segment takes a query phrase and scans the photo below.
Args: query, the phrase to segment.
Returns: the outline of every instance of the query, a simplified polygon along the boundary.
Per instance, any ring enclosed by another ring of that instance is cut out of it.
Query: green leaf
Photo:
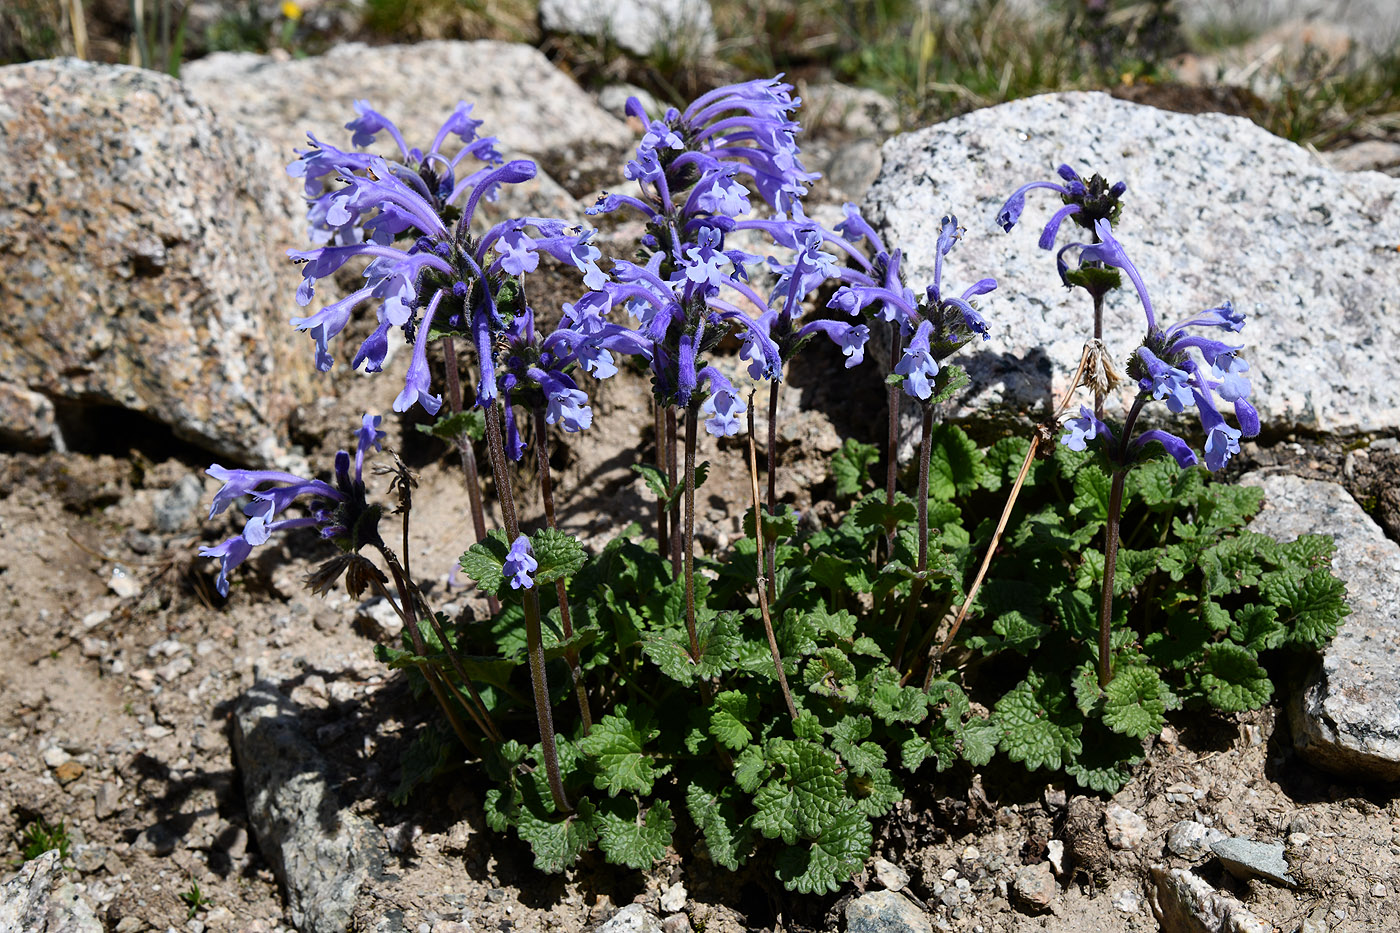
[[[738,814],[733,786],[713,772],[706,772],[690,783],[686,790],[687,810],[700,832],[712,862],[735,871],[747,858],[752,846],[752,834]]]
[[[649,463],[636,463],[631,465],[631,469],[642,477],[646,486],[657,498],[664,505],[669,505],[672,496],[668,476],[661,468]]]
[[[575,811],[571,814],[546,813],[543,808],[528,801],[519,810],[517,829],[520,838],[529,844],[533,850],[535,868],[548,873],[559,873],[575,863],[582,852],[597,839],[596,810],[587,798],[582,798],[575,803]]]
[[[1075,498],[1069,509],[1071,515],[1076,516],[1080,521],[1096,525],[1106,522],[1108,514],[1111,480],[1109,474],[1096,465],[1091,463],[1085,465],[1075,474],[1074,481]]]
[[[848,497],[856,495],[871,482],[870,467],[879,461],[880,455],[878,446],[870,444],[864,444],[849,437],[832,457],[830,464],[830,473],[835,485],[835,495],[839,497]]]
[[[971,383],[966,371],[962,366],[955,364],[944,364],[938,372],[933,385],[933,393],[929,399],[924,400],[923,404],[930,406],[936,406],[953,398],[957,393]]]
[[[794,509],[786,503],[779,503],[777,514],[772,514],[764,507],[763,527],[765,540],[771,543],[791,538],[797,534],[797,515]],[[754,538],[753,508],[749,507],[745,512],[742,523],[743,532],[746,537]]]
[[[984,462],[983,487],[989,491],[996,492],[1004,488],[1009,491],[1019,473],[1030,445],[1030,440],[1019,436],[1001,438],[987,450]],[[1045,460],[1033,461],[1022,488],[1033,487],[1044,472]]]
[[[956,496],[967,495],[981,485],[985,475],[984,456],[975,444],[960,427],[945,422],[936,426],[931,435],[931,454],[929,474],[929,495],[934,499],[949,500]]]
[[[1057,769],[1081,752],[1079,736],[1082,728],[1082,721],[1069,701],[1067,693],[1059,677],[1053,674],[1043,675],[1031,670],[1024,680],[997,702],[993,715],[993,725],[1000,731],[998,746],[1014,761],[1023,762],[1029,771],[1042,767]]]
[[[1286,636],[1286,631],[1283,625],[1278,619],[1278,612],[1273,606],[1260,604],[1251,604],[1238,611],[1229,628],[1230,639],[1254,652],[1276,649],[1283,644]]]
[[[781,838],[787,845],[794,845],[798,838],[815,839],[846,799],[838,760],[832,753],[810,741],[771,740],[765,750],[765,756],[774,770],[768,782],[759,788],[753,799],[755,812],[752,818],[754,828],[768,838]]]
[[[872,722],[867,716],[846,716],[831,730],[831,746],[841,757],[847,768],[855,775],[870,774],[884,765],[886,758],[885,750],[875,743],[867,741],[872,731]]]
[[[874,818],[884,815],[903,797],[903,791],[889,770],[884,768],[875,768],[864,774],[847,773],[847,790],[857,809],[865,816]]]
[[[654,759],[642,750],[646,744],[659,736],[660,730],[652,726],[650,711],[644,709],[630,717],[627,705],[618,705],[613,714],[603,717],[578,744],[595,773],[594,785],[614,796],[623,791],[650,794],[656,777],[665,772],[657,770]]]
[[[869,820],[858,812],[851,810],[834,817],[826,824],[818,837],[807,847],[790,846],[780,851],[776,859],[776,874],[788,890],[806,894],[834,892],[860,870],[871,854],[872,834]]]
[[[536,586],[551,583],[558,579],[571,576],[577,572],[586,560],[586,552],[574,536],[549,528],[542,528],[531,535],[531,544],[538,565],[535,575]]]
[[[742,749],[752,741],[754,736],[747,724],[753,722],[758,713],[759,704],[756,697],[739,691],[726,691],[714,697],[708,730],[710,735],[726,747],[734,751]]]
[[[481,440],[485,434],[485,419],[483,409],[471,408],[459,412],[442,414],[431,425],[419,424],[414,427],[420,432],[450,442],[455,442],[464,434],[475,442]]]
[[[734,781],[744,792],[751,794],[770,776],[772,770],[764,756],[762,749],[755,745],[749,745],[735,758]]]
[[[1128,736],[1111,732],[1101,724],[1090,722],[1083,739],[1083,752],[1065,765],[1065,771],[1081,786],[1101,794],[1114,794],[1131,779],[1133,767],[1143,759],[1141,742]]]
[[[879,492],[869,494],[858,502],[848,515],[848,519],[859,528],[879,528],[888,534],[901,524],[915,521],[917,517],[917,508],[909,498],[901,493],[897,493],[894,503],[887,505],[884,499],[884,494]]]
[[[901,687],[898,682],[898,674],[891,669],[886,669],[887,676],[874,684],[869,700],[870,708],[874,715],[886,724],[901,723],[916,724],[922,722],[928,715],[929,696],[913,685]]]
[[[1346,585],[1323,566],[1309,572],[1299,580],[1287,571],[1276,571],[1265,574],[1261,580],[1260,591],[1269,602],[1278,607],[1280,620],[1285,629],[1287,644],[1320,651],[1335,634],[1341,621],[1351,611],[1345,601]]]
[[[803,683],[810,692],[835,699],[852,700],[857,696],[856,669],[841,648],[830,647],[821,649],[811,656],[803,672]]]
[[[658,861],[665,857],[675,826],[669,806],[663,799],[652,803],[642,820],[636,801],[615,802],[601,811],[598,823],[599,846],[608,861],[613,864],[620,864],[636,870],[649,870]]]
[[[1165,722],[1165,712],[1167,708],[1167,691],[1156,670],[1149,667],[1138,666],[1119,669],[1105,688],[1105,700],[1102,718],[1104,723],[1115,732],[1140,739],[1160,733]]]
[[[741,655],[742,641],[737,633],[738,615],[731,611],[699,618],[696,626],[701,655],[698,661],[691,661],[688,635],[684,629],[672,628],[659,633],[648,634],[643,641],[643,651],[668,677],[688,687],[697,681],[711,679],[733,668]]]
[[[420,730],[400,760],[401,774],[399,784],[389,797],[396,806],[403,806],[417,787],[439,776],[449,769],[459,746],[455,737],[430,723]]]
[[[510,545],[506,538],[505,530],[495,529],[488,533],[487,538],[472,545],[470,549],[461,555],[459,562],[461,569],[477,583],[481,590],[489,594],[498,594],[504,581],[502,568],[508,554]]]
[[[1201,677],[1201,684],[1211,705],[1225,712],[1236,713],[1258,708],[1267,703],[1273,692],[1273,684],[1254,656],[1248,649],[1229,642],[1214,645],[1206,655],[1204,672]]]

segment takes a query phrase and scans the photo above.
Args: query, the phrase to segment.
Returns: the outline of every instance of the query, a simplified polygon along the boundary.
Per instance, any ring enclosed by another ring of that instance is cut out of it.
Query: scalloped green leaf
[[[1028,770],[1044,767],[1056,770],[1081,752],[1080,735],[1082,723],[1059,677],[1052,674],[1043,675],[1031,670],[1023,680],[995,704],[992,721],[999,733],[998,746],[1011,760],[1022,762]]]
[[[710,735],[730,750],[737,751],[748,745],[755,737],[749,726],[758,714],[759,706],[757,698],[739,691],[726,691],[714,697],[708,730]]]
[[[1273,684],[1253,654],[1247,648],[1228,642],[1214,645],[1207,653],[1200,681],[1211,705],[1225,712],[1236,713],[1262,707],[1272,696]]]
[[[531,545],[538,565],[535,575],[536,585],[544,585],[575,574],[587,559],[587,555],[582,546],[575,537],[555,529],[543,528],[531,535]]]
[[[675,827],[669,806],[663,799],[651,803],[643,819],[635,801],[613,801],[599,813],[597,824],[599,847],[610,863],[623,865],[636,870],[648,870],[666,855]]]
[[[929,496],[936,499],[945,500],[970,493],[981,485],[986,473],[985,458],[975,442],[958,426],[945,422],[935,426],[931,434],[931,453],[929,471]]]
[[[860,870],[870,855],[873,839],[869,820],[857,811],[849,810],[830,818],[810,846],[800,847],[791,845],[779,852],[776,861],[776,874],[788,890],[806,894],[833,892]]]
[[[1102,720],[1111,730],[1140,740],[1160,733],[1165,722],[1165,712],[1168,707],[1168,693],[1157,672],[1150,667],[1136,666],[1119,669],[1104,689],[1105,696]]]
[[[739,815],[733,787],[717,774],[707,772],[691,782],[686,791],[686,807],[700,832],[706,849],[713,862],[731,870],[737,870],[746,859],[752,848],[752,833]]]
[[[548,873],[560,873],[575,863],[581,853],[597,839],[596,810],[586,797],[576,801],[574,813],[565,815],[549,812],[527,797],[526,803],[520,807],[516,823],[517,833],[533,850],[535,868]]]
[[[653,726],[650,711],[644,709],[632,715],[626,705],[619,705],[614,712],[595,723],[587,736],[578,741],[579,747],[595,770],[594,785],[614,796],[624,791],[644,794],[651,793],[654,781],[665,770],[658,770],[655,761],[643,748],[660,735],[660,730]]]
[[[492,529],[486,538],[472,545],[459,559],[459,565],[464,572],[476,582],[482,591],[491,594],[498,594],[504,581],[502,569],[509,551],[509,545],[504,531],[500,529]]]
[[[839,497],[847,497],[854,496],[871,483],[870,468],[880,460],[880,451],[876,445],[862,443],[851,437],[844,441],[842,446],[832,457],[830,464],[830,474],[835,486],[834,494]]]
[[[884,749],[874,742],[866,741],[872,733],[872,722],[867,716],[846,716],[831,731],[831,746],[841,757],[847,768],[855,775],[865,775],[883,767],[886,757]]]
[[[1287,571],[1275,571],[1264,575],[1259,589],[1268,601],[1278,608],[1280,621],[1286,632],[1286,643],[1320,651],[1335,634],[1340,621],[1351,612],[1345,601],[1346,585],[1323,566],[1307,572],[1300,580]]]
[[[768,838],[780,838],[788,845],[794,845],[798,838],[813,839],[820,835],[824,827],[845,803],[845,792],[839,763],[832,753],[810,741],[772,740],[765,749],[765,757],[774,769],[769,781],[757,790],[753,800],[755,811],[752,820],[754,828]]]

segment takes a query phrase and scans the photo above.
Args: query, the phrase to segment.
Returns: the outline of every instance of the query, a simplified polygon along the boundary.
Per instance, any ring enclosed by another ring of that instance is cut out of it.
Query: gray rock
[[[95,816],[100,820],[104,820],[116,813],[120,806],[121,792],[118,786],[114,782],[108,781],[98,786],[94,796]]]
[[[1110,804],[1105,811],[1105,830],[1110,846],[1121,849],[1135,849],[1147,834],[1147,824],[1143,817],[1117,804]]]
[[[1058,887],[1051,866],[1047,861],[1023,867],[1017,872],[1013,884],[1012,891],[1018,902],[1031,911],[1038,912],[1048,910],[1058,892]]]
[[[1194,861],[1205,857],[1211,854],[1211,844],[1225,837],[1221,831],[1193,820],[1182,820],[1172,826],[1166,837],[1167,848],[1176,855]]]
[[[678,882],[664,889],[660,898],[659,905],[663,913],[672,914],[682,911],[687,903],[688,892],[683,883]]]
[[[165,533],[173,533],[182,529],[200,514],[200,507],[204,491],[203,482],[197,474],[186,474],[175,485],[161,492],[154,501],[154,516],[157,529]]]
[[[57,429],[54,404],[45,396],[9,382],[0,382],[0,440],[8,444],[31,449],[42,449],[62,444],[62,437]]]
[[[1260,919],[1230,894],[1218,892],[1209,884],[1188,870],[1168,868],[1155,864],[1150,870],[1153,885],[1149,890],[1149,898],[1155,916],[1161,926],[1162,933],[1273,933],[1275,926]]]
[[[247,461],[268,461],[279,451],[288,412],[310,395],[313,366],[301,337],[287,328],[280,251],[295,243],[290,219],[301,212],[294,187],[258,168],[258,140],[211,114],[176,81],[153,71],[63,59],[0,67],[0,268],[11,313],[0,341],[0,368],[10,396],[26,390],[90,413],[85,425],[76,415],[62,423],[96,435],[110,427],[101,414],[104,407],[123,407],[168,424],[179,437]],[[28,435],[37,439],[47,423],[41,411]]]
[[[884,858],[878,857],[873,860],[871,867],[876,880],[883,887],[888,890],[897,891],[904,889],[909,883],[910,877],[907,871]]]
[[[57,850],[50,850],[25,864],[0,887],[0,931],[42,931],[46,933],[102,933],[103,927],[75,887],[67,881]]]
[[[637,98],[648,114],[662,115],[666,108],[648,91],[635,85],[622,83],[604,86],[598,93],[598,104],[606,111],[620,120],[626,120],[626,102],[633,97]]]
[[[866,893],[847,904],[845,913],[847,933],[932,933],[932,925],[926,914],[906,897],[893,891],[886,890]]]
[[[639,57],[660,53],[683,58],[709,54],[714,50],[715,36],[712,13],[708,0],[541,0],[539,7],[541,27],[548,32],[581,35],[603,41],[610,41]]]
[[[331,787],[336,780],[327,761],[319,754],[298,727],[298,708],[268,682],[260,682],[239,698],[234,715],[233,745],[242,776],[250,823],[261,850],[285,887],[290,915],[298,929],[315,933],[330,933],[347,928],[360,888],[381,874],[387,842],[375,826],[342,806]]]
[[[1242,334],[1260,416],[1270,428],[1342,433],[1400,428],[1400,381],[1359,378],[1380,360],[1400,357],[1400,296],[1393,285],[1400,273],[1400,181],[1371,173],[1338,174],[1307,152],[1242,119],[1213,114],[1192,116],[1163,112],[1093,92],[1042,95],[979,111],[886,142],[883,171],[866,198],[867,212],[892,246],[904,249],[910,285],[918,292],[930,281],[939,218],[953,211],[969,231],[945,265],[945,290],[959,290],[982,276],[996,276],[1001,287],[981,301],[993,338],[958,355],[974,380],[951,414],[964,419],[975,412],[1012,417],[1029,410],[1042,413],[1065,393],[1091,327],[1084,294],[1061,287],[1051,254],[1037,248],[1038,231],[1059,203],[1046,191],[1031,192],[1021,223],[1009,236],[994,225],[994,217],[1007,196],[1022,183],[1052,178],[1061,161],[1129,184],[1119,233],[1142,273],[1162,323],[1168,325],[1228,298],[1252,320]],[[1113,356],[1125,358],[1144,336],[1144,316],[1130,291],[1109,299],[1104,337]],[[1318,339],[1319,321],[1325,321],[1327,338]]]
[[[635,903],[625,906],[616,912],[603,924],[597,929],[597,933],[663,933],[661,922],[640,904]]]
[[[336,146],[350,145],[344,124],[354,118],[353,101],[363,99],[395,122],[410,145],[427,147],[445,118],[463,98],[473,105],[472,117],[485,121],[480,132],[497,137],[505,149],[530,155],[589,141],[625,149],[636,142],[624,123],[612,117],[539,51],[527,45],[484,40],[472,42],[432,41],[406,46],[369,47],[355,42],[336,46],[324,56],[281,62],[267,56],[220,53],[184,65],[181,76],[195,99],[271,141],[283,165],[291,159],[293,147],[305,147],[307,131]]]
[[[1211,850],[1231,874],[1244,881],[1252,877],[1260,877],[1292,887],[1296,882],[1288,873],[1288,865],[1284,857],[1284,845],[1280,843],[1267,843],[1228,836],[1211,844]]]
[[[75,867],[81,872],[88,874],[93,873],[101,869],[109,857],[110,851],[107,846],[96,844],[82,844],[73,846],[72,859]]]
[[[1240,482],[1264,487],[1266,503],[1250,529],[1287,541],[1305,533],[1324,532],[1334,535],[1337,546],[1332,569],[1347,585],[1347,600],[1352,610],[1323,654],[1321,663],[1289,700],[1289,710],[1295,747],[1313,764],[1347,777],[1392,780],[1400,778],[1400,705],[1396,701],[1400,672],[1400,649],[1395,634],[1400,628],[1400,550],[1339,485],[1277,474],[1248,474]]]
[[[882,163],[880,146],[870,139],[855,139],[836,148],[825,162],[823,174],[834,195],[853,202],[861,200],[879,175]]]

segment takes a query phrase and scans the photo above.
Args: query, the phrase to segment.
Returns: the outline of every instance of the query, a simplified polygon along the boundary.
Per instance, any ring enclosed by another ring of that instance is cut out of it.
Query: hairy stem
[[[1103,322],[1104,295],[1096,292],[1093,296],[1094,308],[1094,338],[1102,342]],[[1096,387],[1094,395],[1094,406],[1095,416],[1101,420],[1104,418],[1104,397]],[[1095,240],[1099,239],[1095,233]]]
[[[919,486],[916,492],[918,523],[918,550],[916,571],[920,574],[913,581],[909,598],[905,605],[898,638],[893,657],[893,665],[897,670],[901,667],[904,648],[911,630],[925,582],[923,575],[927,569],[928,537],[928,488],[933,422],[933,407],[927,403],[923,407],[922,429],[919,456]]]
[[[468,492],[476,543],[486,539],[487,531],[480,479],[473,442],[466,433],[462,432],[453,439],[458,450]],[[463,400],[457,357],[453,337],[449,335],[442,337],[445,374],[449,407],[454,414],[461,412]],[[494,595],[488,595],[488,606],[492,614],[499,612],[499,604]],[[408,553],[405,547],[405,563],[408,559]]]
[[[886,495],[886,505],[892,507],[894,502],[898,469],[899,417],[899,385],[887,385],[887,403],[888,415],[887,438],[887,464],[885,489]],[[900,330],[898,324],[892,322],[890,326],[890,372],[892,373],[899,362],[900,354]],[[886,539],[887,553],[892,554],[896,531],[891,530]]]
[[[1106,687],[1113,678],[1111,659],[1111,628],[1116,557],[1120,542],[1119,525],[1127,468],[1121,467],[1114,471],[1112,477],[1106,530],[1105,559],[1099,618],[1099,649],[1098,682],[1101,689]]]
[[[534,407],[534,419],[539,477],[547,528],[557,530],[548,446],[548,430],[545,407],[541,404]],[[565,655],[573,680],[585,734],[591,731],[592,719],[586,690],[583,683],[577,648],[567,648]],[[573,638],[573,629],[565,581],[561,577],[555,581],[563,635],[566,640]]]
[[[693,551],[694,533],[695,455],[697,439],[697,419],[693,410],[686,413],[684,460],[684,525],[683,548],[685,584],[686,623],[692,661],[698,663],[700,656],[695,620],[694,573],[694,558]]]
[[[770,516],[776,516],[776,469],[777,465],[776,430],[780,388],[780,383],[775,379],[770,382],[767,433],[767,494],[768,512]],[[755,515],[758,547],[766,551],[768,567],[774,566],[776,558],[776,538],[770,543],[761,529],[763,524],[759,520],[760,513],[756,506]],[[767,601],[771,603],[776,601],[776,572],[769,575],[767,582]],[[752,418],[752,402],[749,412]],[[752,427],[749,433],[752,439]]]
[[[528,666],[530,670],[534,703],[541,740],[542,757],[553,801],[558,811],[567,813],[573,811],[564,792],[560,774],[545,667],[537,591],[532,587],[521,591],[526,625]],[[485,412],[487,447],[501,505],[503,521],[508,539],[513,542],[520,534],[514,505],[508,464],[503,443],[500,406],[493,400]]]
[[[669,488],[675,490],[678,476],[677,459],[677,415],[675,407],[667,405],[665,413],[666,456],[666,468]],[[673,577],[679,575],[681,568],[681,553],[680,502],[674,497],[670,504],[670,538],[669,547]]]
[[[659,401],[653,398],[654,431],[656,443],[656,457],[655,466],[664,473],[666,469],[667,442],[668,438],[665,432],[665,419],[662,407]],[[670,545],[668,527],[668,512],[666,503],[658,499],[656,506],[656,533],[659,553],[666,554]]]
[[[758,479],[754,424],[753,397],[752,391],[749,398],[748,436],[751,488],[754,510],[758,601],[777,677],[791,718],[795,721],[798,716],[785,673],[783,661],[777,644],[769,610],[769,602],[765,577],[765,566]],[[774,568],[771,575],[777,575]]]

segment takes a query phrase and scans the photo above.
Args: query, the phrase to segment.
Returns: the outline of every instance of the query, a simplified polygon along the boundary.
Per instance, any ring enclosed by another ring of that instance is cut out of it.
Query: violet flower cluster
[[[1058,192],[1064,205],[1055,212],[1042,230],[1038,243],[1041,249],[1052,249],[1063,221],[1070,219],[1083,229],[1092,233],[1100,219],[1116,223],[1121,212],[1120,199],[1128,188],[1122,180],[1111,185],[1100,174],[1094,174],[1087,182],[1070,166],[1063,164],[1056,170],[1063,183],[1044,181],[1031,182],[1019,188],[1011,195],[998,213],[996,223],[1009,233],[1019,220],[1024,209],[1026,193],[1036,189],[1046,189]]]
[[[1238,450],[1241,437],[1256,437],[1260,429],[1259,416],[1249,400],[1248,363],[1239,355],[1244,347],[1190,332],[1190,328],[1212,327],[1236,334],[1244,327],[1244,317],[1228,302],[1165,329],[1158,324],[1143,278],[1114,234],[1109,220],[1100,219],[1095,228],[1099,244],[1079,244],[1081,261],[1097,262],[1122,271],[1134,285],[1146,315],[1147,335],[1128,363],[1128,375],[1138,383],[1141,398],[1162,401],[1176,414],[1195,407],[1205,436],[1203,448],[1205,464],[1212,471],[1221,469]],[[1083,450],[1089,441],[1101,437],[1112,447],[1113,432],[1084,407],[1079,418],[1069,420],[1063,442],[1073,450]],[[1184,439],[1161,429],[1143,432],[1131,442],[1134,448],[1157,441],[1184,467],[1199,462],[1196,453]],[[1239,427],[1230,426],[1220,411],[1215,399],[1232,404]]]
[[[343,550],[352,551],[382,543],[378,531],[379,508],[367,504],[362,474],[365,455],[371,450],[380,450],[385,433],[379,430],[380,416],[365,414],[355,435],[357,442],[353,458],[345,451],[337,452],[334,464],[334,485],[318,479],[306,479],[283,471],[228,469],[216,464],[209,467],[207,474],[225,483],[215,496],[208,516],[212,519],[242,497],[251,499],[241,509],[248,517],[242,532],[213,547],[200,547],[199,555],[219,558],[221,563],[216,585],[219,593],[226,597],[229,592],[229,573],[249,556],[254,547],[264,544],[274,532],[303,527],[317,527],[321,537],[335,541]],[[296,499],[309,496],[310,516],[291,518],[278,518]]]
[[[903,392],[922,402],[932,397],[940,363],[979,335],[989,340],[989,327],[973,302],[979,296],[990,293],[998,286],[994,278],[982,278],[956,296],[943,294],[943,261],[965,231],[951,214],[942,218],[934,259],[933,282],[926,287],[922,302],[902,281],[900,250],[888,251],[880,238],[852,204],[845,205],[846,219],[836,229],[843,236],[831,238],[856,259],[859,267],[842,270],[839,276],[845,284],[830,299],[827,306],[855,316],[865,312],[873,319],[897,325],[901,337],[908,341],[893,372],[902,377]],[[877,255],[868,260],[853,244],[867,240]]]

